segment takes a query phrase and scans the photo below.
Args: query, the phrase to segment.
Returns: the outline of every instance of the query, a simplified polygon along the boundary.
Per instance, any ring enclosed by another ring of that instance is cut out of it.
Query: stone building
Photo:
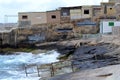
[[[115,0],[109,0],[109,2],[115,2]]]
[[[115,0],[115,4],[116,14],[117,19],[120,20],[120,0]]]
[[[61,7],[60,10],[61,22],[62,23],[66,22],[70,22],[70,7]]]
[[[60,11],[59,10],[56,10],[52,11],[47,11],[47,23],[51,24],[56,23],[60,23]]]
[[[19,20],[18,18],[19,22],[18,20],[19,24],[18,23],[19,27],[23,27],[37,24],[43,24],[47,23],[47,16],[46,12],[22,12],[18,13]]]
[[[82,6],[77,6],[75,7],[71,7],[70,12],[70,19],[73,20],[81,19],[82,17]]]
[[[82,18],[92,18],[93,13],[92,8],[92,6],[82,6]]]
[[[109,2],[111,2],[120,3],[120,0],[109,0]]]
[[[116,11],[114,5],[116,4],[113,2],[102,2],[101,5],[101,12],[102,16],[115,16]]]
[[[92,6],[93,12],[92,16],[92,20],[96,22],[97,20],[98,22],[98,20],[101,15],[101,6]]]

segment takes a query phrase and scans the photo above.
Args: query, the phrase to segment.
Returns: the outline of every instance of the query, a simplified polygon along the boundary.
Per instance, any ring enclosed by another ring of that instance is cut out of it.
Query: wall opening
[[[84,10],[84,14],[89,14],[89,10]]]
[[[109,9],[112,10],[112,8]]]
[[[23,19],[28,19],[28,16],[27,15],[23,15],[22,18]]]
[[[3,40],[0,38],[0,46],[2,46],[2,44]]]
[[[52,15],[51,17],[52,19],[56,19],[56,15]]]

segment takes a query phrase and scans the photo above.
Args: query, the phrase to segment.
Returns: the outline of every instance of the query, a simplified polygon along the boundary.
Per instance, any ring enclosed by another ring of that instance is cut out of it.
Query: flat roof
[[[49,11],[45,11],[48,12],[56,12],[61,10],[51,10]]]
[[[45,12],[18,12],[18,14],[22,14],[33,13],[47,13]]]
[[[60,9],[75,9],[82,8],[82,6],[72,6],[68,7],[60,7]]]
[[[101,2],[101,4],[115,4],[115,2]]]

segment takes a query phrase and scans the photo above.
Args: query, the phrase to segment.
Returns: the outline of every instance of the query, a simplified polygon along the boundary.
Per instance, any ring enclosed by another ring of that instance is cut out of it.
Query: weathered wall
[[[92,16],[92,6],[82,6],[82,18],[91,18]],[[86,10],[89,10],[89,13],[87,14],[86,15],[84,11]]]
[[[28,12],[21,12],[19,13],[18,14],[19,17],[18,18],[19,21],[30,21],[31,19],[30,13]],[[27,16],[26,20],[25,18],[24,20],[22,16]]]
[[[27,13],[18,13],[18,19],[19,25],[18,23],[19,27],[23,27],[31,25],[31,19],[30,14],[26,12]],[[27,16],[26,19],[23,19],[23,16]]]
[[[92,7],[93,9],[93,16],[95,16],[96,17],[101,15],[101,6],[94,6]]]
[[[109,2],[115,2],[117,0],[109,0]]]
[[[59,22],[63,23],[67,23],[70,22],[70,16],[65,16],[67,17],[61,16],[61,21]]]
[[[115,15],[116,11],[114,7],[115,6],[110,5],[112,6],[107,6],[107,14],[108,16],[113,15]]]
[[[116,16],[119,21],[120,19],[120,0],[116,0],[115,8],[116,12]]]
[[[19,26],[32,25],[39,24],[43,24],[47,23],[47,13],[45,12],[27,12],[29,13],[25,12],[27,13],[19,13]],[[26,16],[26,18],[23,18],[23,16]]]
[[[115,10],[116,12],[114,5],[116,4],[112,2],[107,2],[109,3],[105,2],[107,3],[101,3],[101,10],[102,8],[101,13],[102,15],[111,16],[115,16],[115,12],[116,14]]]
[[[120,26],[116,26],[112,27],[112,34],[115,35],[120,35]]]
[[[115,1],[116,3],[120,3],[120,0],[112,0]]]
[[[46,12],[35,12],[30,14],[31,16],[31,25],[40,24],[48,23],[47,22],[47,16]]]
[[[81,19],[82,17],[82,10],[80,9],[71,9],[70,12],[70,16],[71,20]]]
[[[70,8],[64,7],[60,9],[61,11],[61,16],[65,16],[63,17],[67,16],[70,16]]]
[[[47,23],[60,23],[60,11],[48,11],[47,14]]]

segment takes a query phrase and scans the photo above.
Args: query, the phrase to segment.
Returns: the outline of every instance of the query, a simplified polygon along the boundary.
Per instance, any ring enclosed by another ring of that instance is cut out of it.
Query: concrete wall
[[[48,11],[47,14],[47,23],[60,23],[60,11]]]
[[[19,26],[32,25],[38,24],[42,24],[47,23],[47,16],[46,12],[25,12],[23,13],[19,13]],[[26,20],[25,18],[24,20],[23,16],[27,16]]]
[[[114,26],[116,27],[112,27],[112,34],[115,35],[120,35],[120,26]]]
[[[92,6],[75,6],[77,7],[72,7],[64,8],[67,10],[61,10],[61,18],[62,16],[61,21],[63,17],[63,14],[65,11],[68,15],[67,16],[71,15],[70,16],[71,21],[72,20],[84,18],[91,18],[93,13],[92,8]],[[89,13],[87,14],[85,14],[85,10],[88,10]]]
[[[114,7],[115,6],[107,6],[107,14],[108,16],[113,15],[115,15],[116,11]]]
[[[115,0],[109,0],[109,2],[115,2]]]
[[[101,13],[102,14],[108,16],[115,16],[116,11],[114,5],[116,4],[112,2],[107,2],[109,3],[105,2],[107,3],[101,3],[101,8],[102,6],[101,10],[102,8]]]
[[[32,25],[37,24],[42,24],[47,23],[47,16],[46,12],[35,12],[30,14],[31,16],[31,23]]]
[[[26,12],[22,13],[18,13],[18,25],[19,27],[23,27],[31,25],[31,21],[30,14]],[[23,19],[23,16],[27,16],[27,18],[25,19]]]
[[[120,19],[120,0],[116,0],[115,8],[116,12],[116,16],[119,21]]]
[[[93,6],[93,10],[92,21],[93,21],[97,22],[98,21],[100,16],[102,15],[101,12],[101,6]]]
[[[82,6],[82,18],[91,18],[92,16],[92,6]],[[85,14],[84,12],[85,10],[89,10],[89,14]]]
[[[104,34],[105,33],[111,33],[112,31],[112,27],[108,25],[110,23],[108,21],[104,21],[100,23],[100,33]]]
[[[111,2],[120,3],[120,0],[109,0],[109,2]]]
[[[30,21],[31,19],[30,13],[28,12],[20,12],[22,13],[18,13],[18,20],[21,21]],[[21,17],[26,16],[27,16],[27,19],[24,19]]]
[[[112,32],[112,28],[117,26],[117,27],[120,26],[120,21],[117,21],[112,20],[108,21],[101,21],[100,26],[100,33],[108,33]],[[116,28],[113,29],[117,31]],[[114,32],[115,32],[116,31],[114,31]]]
[[[120,3],[120,0],[113,0],[117,3]]]
[[[64,23],[65,22],[69,23],[70,21],[70,16],[66,16],[66,17],[61,16],[61,21],[59,22]]]
[[[65,23],[63,22],[69,22],[70,20],[70,8],[64,7],[63,6],[60,10],[61,16],[60,14],[61,18],[61,22]]]
[[[82,10],[80,9],[71,9],[70,12],[70,18],[71,20],[80,19],[82,18]]]
[[[60,14],[61,12],[61,16],[66,17],[66,16],[70,16],[70,8],[68,7],[69,8],[66,7],[64,8],[59,9],[61,10]]]
[[[93,9],[93,16],[97,16],[96,17],[101,15],[101,6],[94,6],[92,7]]]

